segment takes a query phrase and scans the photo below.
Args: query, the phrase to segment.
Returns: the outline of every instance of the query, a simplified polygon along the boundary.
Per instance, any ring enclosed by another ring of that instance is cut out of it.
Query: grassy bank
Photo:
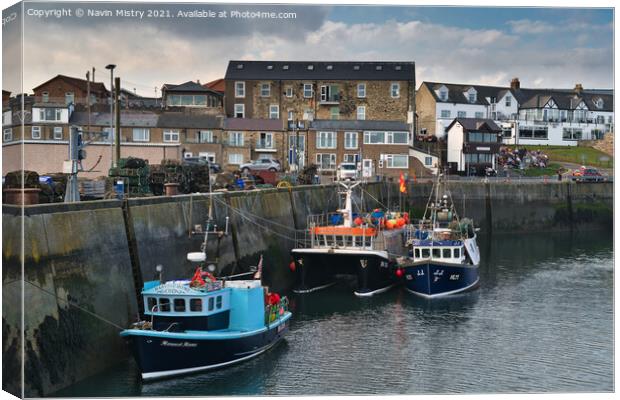
[[[524,146],[521,145],[517,146],[509,146],[512,147],[525,148],[529,150],[540,150],[549,156],[550,161],[561,162],[568,162],[577,164],[591,166],[607,168],[613,168],[613,157],[603,152],[591,147],[582,147],[576,146],[572,147],[564,146],[536,146],[530,145]],[[600,161],[600,157],[607,157],[610,161]]]

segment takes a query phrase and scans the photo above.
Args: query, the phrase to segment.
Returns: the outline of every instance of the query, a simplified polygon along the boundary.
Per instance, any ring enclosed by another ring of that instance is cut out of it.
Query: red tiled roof
[[[222,77],[218,79],[214,80],[203,85],[203,87],[219,92],[224,93],[225,89],[225,81]]]
[[[60,74],[39,85],[32,90],[36,90],[42,86],[47,84],[55,80],[60,79],[85,91],[87,87],[87,80],[83,79],[71,77]],[[102,82],[91,82],[91,92],[107,92],[107,90]]]

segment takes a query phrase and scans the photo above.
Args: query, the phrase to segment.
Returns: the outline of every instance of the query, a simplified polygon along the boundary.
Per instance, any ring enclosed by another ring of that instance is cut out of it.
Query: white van
[[[357,165],[354,163],[342,163],[338,166],[337,173],[337,180],[358,180],[358,174]]]

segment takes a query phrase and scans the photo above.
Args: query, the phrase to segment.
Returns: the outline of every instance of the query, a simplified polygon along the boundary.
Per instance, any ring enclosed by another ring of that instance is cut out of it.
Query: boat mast
[[[345,208],[337,211],[343,215],[344,223],[343,225],[346,227],[353,227],[352,208],[352,189],[361,183],[359,181],[353,184],[348,184],[343,182],[339,182],[346,190],[341,193],[345,194]]]

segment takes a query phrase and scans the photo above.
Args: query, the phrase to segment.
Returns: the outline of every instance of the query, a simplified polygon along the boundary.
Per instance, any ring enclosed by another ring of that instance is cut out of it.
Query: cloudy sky
[[[122,77],[124,87],[151,97],[163,83],[178,83],[199,79],[202,83],[223,77],[229,59],[268,60],[357,60],[416,61],[417,82],[430,81],[507,85],[512,77],[519,77],[523,87],[572,87],[579,81],[587,88],[611,88],[613,84],[613,13],[612,9],[564,8],[471,8],[461,7],[269,5],[233,5],[161,3],[58,3],[26,2],[24,6],[24,90],[32,93],[32,88],[58,74],[82,77],[92,66],[96,68],[96,79],[109,86],[109,73],[103,68],[110,63],[117,64],[116,74]],[[3,89],[21,92],[19,78],[20,24],[18,18],[3,24]],[[296,17],[288,19],[232,18],[231,11],[266,11],[295,13]],[[144,11],[165,10],[164,18],[150,18],[135,16],[117,17],[117,10]],[[217,16],[208,18],[187,18],[177,13],[196,11],[215,11]],[[115,17],[89,16],[88,10],[111,11]],[[11,19],[11,12],[21,13],[18,7],[3,11],[3,19]],[[65,15],[55,17],[54,10],[64,10]],[[82,17],[76,16],[78,7],[85,13]]]

